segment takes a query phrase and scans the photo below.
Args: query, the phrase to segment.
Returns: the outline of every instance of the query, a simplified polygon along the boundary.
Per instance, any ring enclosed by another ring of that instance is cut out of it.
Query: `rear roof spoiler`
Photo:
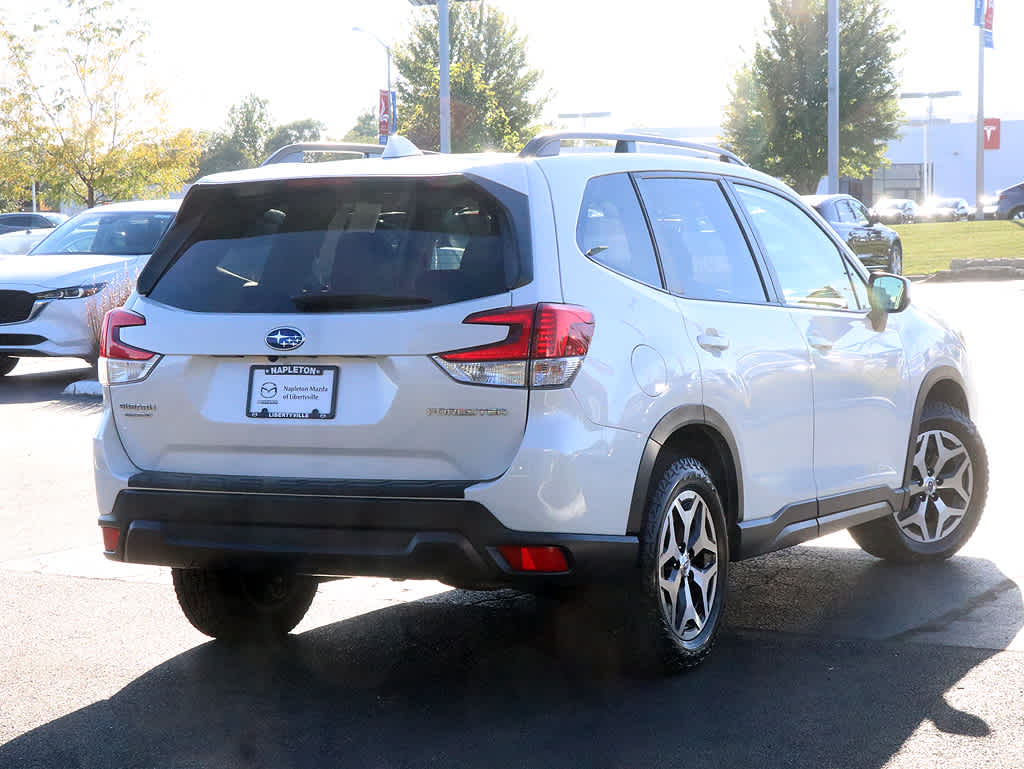
[[[565,140],[588,139],[596,140],[615,141],[615,153],[627,153],[636,152],[636,143],[650,144],[680,148],[714,157],[721,161],[747,166],[745,162],[733,153],[720,147],[654,135],[623,133],[568,131],[563,131],[543,134],[530,140],[519,154],[521,158],[551,157],[560,154],[561,142]]]

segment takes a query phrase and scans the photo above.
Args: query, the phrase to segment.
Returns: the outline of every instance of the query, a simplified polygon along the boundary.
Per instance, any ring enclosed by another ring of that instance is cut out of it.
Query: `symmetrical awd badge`
[[[265,339],[267,346],[272,349],[282,351],[293,350],[299,347],[304,343],[305,339],[303,332],[297,329],[289,327],[278,327],[268,332]]]

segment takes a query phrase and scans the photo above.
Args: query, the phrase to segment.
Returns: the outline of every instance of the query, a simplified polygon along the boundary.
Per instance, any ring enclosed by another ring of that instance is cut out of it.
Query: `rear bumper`
[[[112,512],[99,518],[100,526],[117,528],[120,534],[117,550],[105,553],[111,560],[189,568],[242,568],[285,567],[301,573],[334,576],[372,576],[437,579],[459,585],[510,585],[526,587],[539,582],[580,583],[611,579],[632,569],[637,563],[638,541],[634,536],[559,534],[515,531],[504,527],[481,503],[461,498],[461,491],[447,488],[425,493],[446,493],[452,496],[369,496],[366,489],[351,489],[359,496],[161,488],[127,488],[118,493]],[[499,545],[544,545],[561,547],[570,566],[567,572],[541,574],[512,571],[498,550]],[[405,488],[395,487],[400,494],[411,493]],[[149,485],[155,479],[139,479]]]

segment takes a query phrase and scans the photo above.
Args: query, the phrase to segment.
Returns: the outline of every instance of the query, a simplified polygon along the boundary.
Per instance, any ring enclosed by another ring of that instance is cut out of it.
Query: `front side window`
[[[655,235],[669,291],[691,298],[746,302],[765,302],[766,294],[750,249],[731,208],[718,182],[708,179],[662,177],[639,179],[638,185]]]
[[[866,226],[869,224],[869,220],[867,212],[864,206],[859,201],[853,200],[848,200],[847,202],[852,212],[854,222],[859,225]]]
[[[175,217],[174,213],[169,211],[155,212],[115,211],[105,212],[101,209],[84,213],[66,222],[53,231],[32,253],[37,255],[58,254],[95,254],[125,256],[146,255],[152,252]]]
[[[785,301],[788,305],[842,310],[857,309],[858,305],[846,266],[836,245],[798,206],[778,195],[759,188],[737,184],[737,192],[777,274]]]
[[[650,235],[632,183],[627,174],[612,174],[591,179],[586,186],[576,228],[577,245],[587,257],[617,272],[652,286],[661,288],[661,279]]]

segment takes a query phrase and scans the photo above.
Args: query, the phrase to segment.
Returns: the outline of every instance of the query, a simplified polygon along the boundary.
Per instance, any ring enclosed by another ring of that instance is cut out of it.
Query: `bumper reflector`
[[[513,571],[555,573],[568,571],[569,567],[563,550],[555,546],[513,546],[508,545],[497,548]]]
[[[101,527],[104,549],[107,552],[117,552],[119,541],[119,529],[114,527]]]

